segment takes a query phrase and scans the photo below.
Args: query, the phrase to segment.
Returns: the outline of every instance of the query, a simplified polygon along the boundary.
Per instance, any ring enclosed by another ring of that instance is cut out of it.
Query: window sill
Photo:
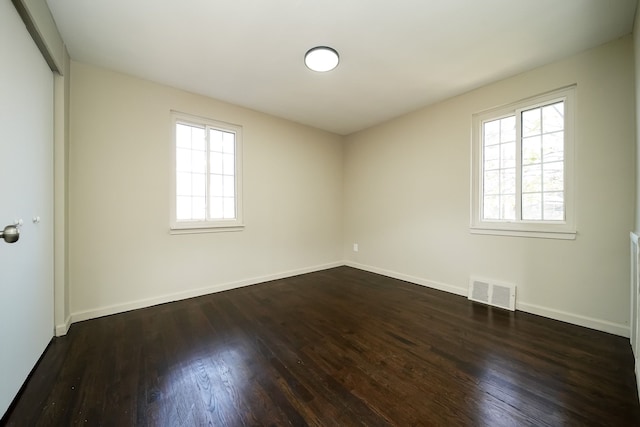
[[[169,234],[173,235],[190,234],[214,233],[227,232],[234,232],[241,231],[245,228],[243,224],[239,224],[235,225],[208,225],[192,225],[184,226],[186,225],[174,226],[170,227]]]
[[[562,240],[576,240],[577,231],[550,231],[528,230],[500,229],[490,228],[470,227],[470,234],[490,235],[519,237],[534,238],[555,239]]]

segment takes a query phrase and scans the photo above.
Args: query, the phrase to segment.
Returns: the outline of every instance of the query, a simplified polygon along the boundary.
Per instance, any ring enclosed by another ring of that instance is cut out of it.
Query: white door
[[[0,418],[8,407],[53,336],[53,75],[10,1],[0,1],[0,229],[22,218],[19,240],[11,245],[0,239]]]

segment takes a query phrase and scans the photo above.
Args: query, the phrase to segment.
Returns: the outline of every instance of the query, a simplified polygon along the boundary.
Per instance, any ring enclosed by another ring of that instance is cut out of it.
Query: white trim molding
[[[516,310],[572,324],[628,338],[630,333],[628,325],[611,322],[604,320],[581,315],[532,304],[524,303],[516,303]]]
[[[466,297],[469,290],[465,287],[456,286],[408,275],[394,271],[348,261],[345,262],[346,267],[347,266],[366,271],[397,279],[423,286]]]
[[[66,335],[71,325],[71,323],[72,319],[70,315],[65,320],[63,324],[56,325],[55,330],[55,335],[56,337],[60,337]]]

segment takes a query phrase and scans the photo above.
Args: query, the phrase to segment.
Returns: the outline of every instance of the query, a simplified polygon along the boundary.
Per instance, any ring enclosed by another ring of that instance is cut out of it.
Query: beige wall
[[[624,335],[628,333],[629,299],[629,232],[634,227],[635,171],[634,131],[633,54],[632,37],[627,37],[556,63],[504,80],[347,137],[345,151],[344,258],[352,265],[465,295],[470,275],[517,284],[519,309],[581,324]],[[576,220],[578,233],[576,241],[476,235],[469,234],[470,210],[470,130],[471,114],[575,83],[577,87],[576,189]],[[352,243],[359,243],[359,252],[352,252]]]
[[[336,265],[342,258],[342,137],[207,98],[91,66],[72,62],[69,176],[69,279],[71,312],[73,321],[255,282],[284,275]],[[169,235],[171,130],[170,113],[172,109],[191,114],[242,125],[244,140],[244,231],[185,235]]]
[[[635,188],[635,127],[633,39],[629,36],[587,52],[462,95],[345,138],[221,102],[72,61],[69,178],[69,295],[73,321],[345,263],[464,295],[470,275],[518,284],[518,309],[623,335],[628,334],[629,298],[629,232],[634,226]],[[577,87],[576,196],[577,240],[569,241],[469,234],[470,184],[470,126],[473,113],[575,83]],[[169,236],[170,109],[244,125],[244,199],[246,230],[239,232]],[[359,252],[352,252],[352,243],[359,243]]]

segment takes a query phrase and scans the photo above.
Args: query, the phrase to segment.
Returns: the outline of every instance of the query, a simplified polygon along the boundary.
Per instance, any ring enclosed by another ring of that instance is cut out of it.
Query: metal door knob
[[[18,227],[15,225],[9,225],[4,228],[4,230],[0,231],[0,239],[4,239],[6,243],[14,243],[19,240],[19,235],[20,235]]]

